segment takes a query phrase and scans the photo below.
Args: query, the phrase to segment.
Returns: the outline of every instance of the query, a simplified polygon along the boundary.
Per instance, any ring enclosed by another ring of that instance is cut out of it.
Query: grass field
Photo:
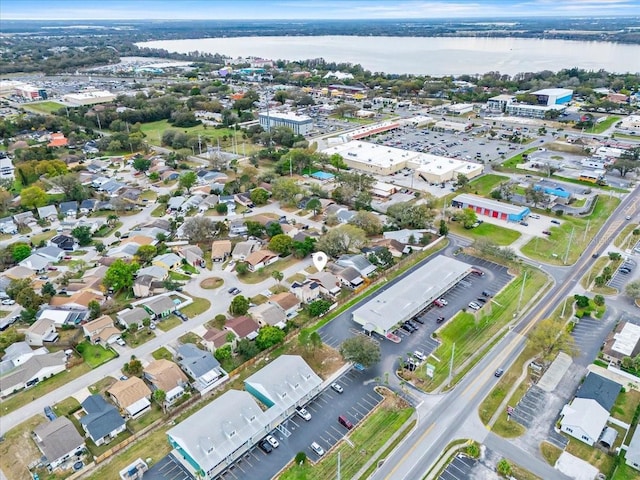
[[[495,174],[487,174],[471,180],[463,190],[456,191],[448,194],[444,197],[443,202],[450,205],[452,199],[461,193],[468,192],[483,196],[487,196],[496,186],[505,181],[509,180],[509,177]]]
[[[611,116],[600,122],[595,124],[592,129],[585,130],[585,133],[594,134],[600,134],[604,132],[619,121],[621,117],[615,116]]]
[[[475,239],[487,239],[500,246],[508,246],[522,236],[520,232],[486,222],[484,222],[475,228],[469,229],[465,229],[460,222],[452,222],[448,224],[451,232],[465,237]]]
[[[618,396],[612,408],[611,415],[616,418],[626,423],[631,424],[636,409],[640,403],[640,392],[632,389],[627,392],[621,392]]]
[[[625,226],[624,228],[614,241],[614,245],[619,248],[623,250],[629,249],[634,247],[636,243],[640,240],[640,236],[634,235],[633,236],[632,232],[640,227],[637,223],[633,223]]]
[[[77,346],[77,350],[82,356],[85,361],[91,368],[95,368],[107,362],[116,357],[116,354],[112,350],[108,350],[99,345],[93,345],[85,341],[81,343]]]
[[[282,271],[300,262],[300,259],[296,258],[292,255],[289,258],[282,259],[255,272],[249,272],[246,274],[237,276],[240,282],[247,284],[254,284],[259,283],[271,277],[272,273],[275,271]]]
[[[517,164],[523,164],[524,160],[523,156],[530,154],[538,150],[539,148],[535,147],[526,150],[523,152],[512,157],[508,159],[502,163],[502,167],[508,169],[513,170],[517,169]]]
[[[422,382],[425,389],[430,392],[445,382],[449,374],[449,367],[454,342],[455,344],[454,371],[473,355],[482,349],[492,336],[499,332],[502,327],[512,320],[518,304],[512,300],[519,297],[523,279],[522,273],[499,293],[494,298],[490,312],[486,312],[486,307],[478,313],[478,321],[472,313],[461,312],[448,322],[437,334],[441,344],[433,354],[439,361],[436,365],[433,379],[428,378],[425,371],[420,368],[417,372],[418,385]],[[526,304],[533,296],[543,289],[547,281],[546,276],[540,271],[536,269],[528,269],[523,295],[522,306]],[[477,357],[471,363],[477,362],[481,358]]]
[[[542,442],[540,445],[540,450],[543,456],[549,465],[554,466],[563,451],[559,448],[547,442]]]
[[[597,199],[592,213],[588,216],[579,218],[570,216],[563,216],[561,219],[562,225],[550,227],[551,235],[544,238],[537,237],[528,242],[521,250],[523,254],[532,259],[556,265],[562,265],[570,239],[571,243],[566,263],[569,265],[574,263],[585,250],[588,244],[604,223],[611,215],[620,202],[618,198],[600,195]],[[589,227],[586,237],[584,231]],[[572,230],[573,238],[571,239]]]
[[[612,480],[638,480],[639,476],[638,471],[627,465],[624,460],[624,455],[622,458],[613,474],[610,478]]]
[[[157,327],[161,330],[166,332],[176,327],[181,324],[181,320],[175,315],[171,315],[156,323]]]
[[[210,301],[204,298],[198,297],[193,297],[193,302],[185,307],[179,310],[190,318],[198,315],[204,312],[209,309],[211,305]]]
[[[56,112],[65,106],[57,102],[49,101],[44,101],[42,102],[24,104],[23,107],[25,110],[29,110],[45,114],[52,114]]]
[[[344,443],[327,455],[315,466],[307,462],[302,466],[293,466],[280,476],[280,480],[311,480],[315,479],[322,480],[336,478],[338,452],[340,452],[341,462],[341,478],[353,478],[359,470],[380,448],[407,420],[413,412],[413,408],[401,408],[391,405],[388,400],[361,425],[347,436],[354,446]]]

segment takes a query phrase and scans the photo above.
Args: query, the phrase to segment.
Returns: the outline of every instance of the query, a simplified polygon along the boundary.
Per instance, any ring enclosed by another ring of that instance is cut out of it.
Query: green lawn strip
[[[174,315],[169,315],[171,316],[166,317],[160,321],[159,320],[156,324],[159,329],[166,332],[180,325],[182,321],[178,317]]]
[[[437,334],[441,344],[432,355],[438,359],[433,379],[426,378],[426,372],[419,370],[418,375],[424,382],[426,391],[432,391],[444,382],[449,374],[449,367],[454,342],[455,345],[454,370],[477,352],[482,350],[485,344],[511,320],[517,309],[517,303],[512,300],[519,297],[523,279],[522,273],[508,285],[494,298],[490,312],[486,313],[487,307],[479,311],[477,321],[472,313],[461,312],[448,322]],[[527,269],[528,273],[523,294],[522,306],[526,304],[531,298],[544,288],[548,278],[538,269]]]
[[[570,239],[571,245],[566,264],[573,264],[585,250],[593,237],[611,215],[620,202],[618,198],[599,195],[592,213],[588,216],[579,218],[570,216],[563,216],[561,220],[562,224],[550,228],[551,234],[545,238],[537,237],[533,239],[521,248],[522,253],[532,259],[556,265],[562,265]],[[585,239],[585,231],[587,227],[588,222],[589,229]],[[573,238],[571,239],[571,231],[573,230]]]
[[[88,387],[89,391],[93,394],[103,394],[117,381],[114,377],[106,376]]]
[[[399,409],[386,407],[381,407],[372,414],[364,423],[356,428],[348,437],[353,444],[353,447],[345,442],[336,448],[315,465],[300,472],[297,465],[284,472],[279,478],[283,480],[300,479],[316,479],[321,480],[336,478],[338,452],[340,452],[341,460],[341,474],[343,478],[352,478],[360,469],[408,419],[413,412],[412,408]]]
[[[614,472],[610,478],[612,480],[638,480],[639,475],[637,470],[629,466],[625,462],[624,451],[622,451],[619,457],[619,460]]]
[[[413,420],[403,426],[403,430],[389,445],[381,454],[377,460],[380,461],[386,459],[397,446],[406,436],[413,428],[417,422],[416,420]],[[376,470],[378,462],[373,462],[369,468],[365,471],[361,478],[369,478],[372,473]]]
[[[449,228],[451,232],[472,239],[487,239],[500,246],[508,246],[522,236],[520,232],[486,222],[484,222],[475,228],[465,229],[460,222],[449,222]]]
[[[50,231],[39,233],[41,234],[36,234],[31,237],[31,243],[32,243],[37,246],[38,245],[43,241],[45,242],[49,240],[55,236],[57,234],[55,230],[50,230]]]
[[[151,217],[161,217],[165,215],[167,211],[167,206],[164,204],[159,204],[150,214]]]
[[[535,147],[525,150],[525,151],[514,156],[508,159],[501,164],[503,168],[512,170],[516,170],[518,164],[522,164],[524,161],[524,155],[528,155],[538,150],[539,148]]]
[[[592,128],[584,131],[585,133],[592,134],[600,134],[604,132],[621,119],[617,116],[610,116],[599,122],[596,122]]]
[[[188,332],[177,339],[183,344],[188,344],[186,343],[196,344],[200,343],[203,339],[196,334],[192,332]]]
[[[70,415],[79,410],[81,406],[77,399],[73,397],[69,397],[53,405],[52,408],[54,412],[57,416],[66,416]]]
[[[617,398],[611,411],[611,415],[615,418],[629,424],[632,422],[636,408],[640,405],[640,392],[630,389],[629,391],[620,393]]]
[[[110,226],[106,224],[104,225],[99,229],[95,232],[94,237],[100,238],[104,238],[109,236],[115,231],[122,227],[123,223],[121,221],[117,221],[111,226]]]
[[[526,430],[526,428],[514,420],[509,418],[505,411],[499,415],[497,420],[491,430],[498,435],[505,438],[514,438],[522,435]],[[509,399],[508,401],[508,405],[514,408],[529,388],[529,384],[526,380],[520,384]]]
[[[259,294],[255,296],[251,298],[250,297],[250,302],[256,305],[260,305],[266,302],[268,299],[267,297],[261,294]]]
[[[626,225],[618,236],[614,240],[614,244],[615,246],[624,250],[634,247],[636,243],[640,240],[640,237],[636,235],[632,235],[632,232],[640,227],[637,223]]]
[[[601,273],[603,269],[610,261],[608,257],[604,256],[597,259],[586,275],[583,276],[580,281],[580,285],[586,290],[588,290],[594,279]]]
[[[93,345],[86,341],[84,341],[76,347],[77,351],[81,354],[86,363],[92,368],[95,368],[107,362],[116,357],[116,353],[114,351],[106,349],[100,345]]]
[[[211,305],[211,303],[208,299],[200,297],[192,297],[194,301],[185,307],[180,309],[181,312],[190,318],[201,314],[209,309]]]
[[[619,188],[606,185],[598,185],[591,182],[581,180],[574,178],[569,177],[565,177],[558,175],[554,174],[551,178],[565,182],[585,186],[597,191],[598,189],[606,191],[611,191],[621,193],[629,193],[628,189]]]
[[[66,107],[62,104],[57,102],[49,101],[43,101],[45,102],[40,102],[25,104],[21,106],[26,110],[29,110],[45,114],[53,114],[59,110]]]
[[[187,281],[191,279],[191,276],[187,275],[177,272],[173,271],[169,271],[169,277],[171,280],[178,281]]]
[[[27,390],[23,390],[6,398],[0,402],[0,414],[5,415],[20,408],[33,400],[49,393],[90,371],[91,367],[85,362],[83,362],[36,384]]]
[[[554,466],[562,453],[563,453],[563,450],[550,443],[545,441],[540,444],[540,451],[543,457],[549,465]]]
[[[328,315],[324,317],[314,325],[310,327],[313,332],[325,325],[351,307],[369,296],[395,278],[402,274],[415,265],[429,256],[447,247],[449,243],[447,240],[440,242],[436,245],[424,251],[414,254],[408,258],[405,264],[393,271],[389,271],[385,274],[384,281],[380,281],[380,283],[376,283],[365,291],[334,310]]]
[[[442,200],[447,205],[451,203],[451,200],[461,193],[471,193],[483,196],[488,196],[493,189],[502,182],[509,180],[509,177],[495,174],[486,174],[471,180],[464,189],[447,194]]]
[[[238,276],[239,281],[246,284],[254,284],[259,283],[269,278],[273,278],[271,276],[274,271],[278,271],[282,272],[288,268],[300,262],[301,260],[291,255],[272,264],[253,272],[249,272]]]
[[[523,352],[518,357],[514,363],[503,375],[499,380],[496,385],[482,402],[478,408],[481,421],[487,426],[497,409],[502,403],[512,387],[520,376],[525,362],[534,357],[534,350],[528,345]]]
[[[628,134],[626,134],[617,132],[614,134],[612,134],[612,138],[621,138],[635,140],[639,140],[640,138],[638,135]]]
[[[595,467],[606,476],[608,477],[613,470],[615,463],[615,458],[612,456],[605,453],[598,448],[590,446],[574,438],[569,438],[569,442],[565,450],[567,452],[575,456],[584,460]]]
[[[153,352],[152,353],[152,357],[156,360],[164,359],[172,361],[173,360],[173,356],[166,347],[161,347]]]

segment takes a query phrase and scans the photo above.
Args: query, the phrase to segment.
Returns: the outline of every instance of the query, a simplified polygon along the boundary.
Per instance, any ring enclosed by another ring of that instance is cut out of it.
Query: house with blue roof
[[[95,394],[86,398],[81,405],[87,415],[80,418],[80,422],[87,436],[98,446],[108,443],[126,429],[126,423],[115,406],[110,404],[101,395]]]

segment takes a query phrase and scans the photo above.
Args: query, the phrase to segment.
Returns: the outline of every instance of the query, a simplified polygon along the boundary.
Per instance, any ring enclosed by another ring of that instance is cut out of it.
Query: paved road
[[[638,190],[623,200],[616,213],[610,217],[596,236],[597,241],[591,242],[579,260],[571,269],[565,280],[544,296],[538,304],[543,309],[534,309],[521,320],[516,328],[502,339],[481,362],[477,364],[452,392],[446,396],[447,401],[438,403],[435,408],[419,406],[418,411],[420,420],[414,432],[406,438],[371,478],[375,480],[388,479],[421,479],[438,458],[446,445],[451,441],[462,436],[484,442],[489,434],[477,418],[477,408],[496,382],[493,373],[497,367],[507,368],[513,363],[524,347],[527,333],[537,321],[547,316],[575,287],[579,280],[592,264],[591,254],[606,245],[623,229],[625,216],[634,214],[638,208]],[[493,436],[489,439],[493,448],[516,463],[524,466],[542,478],[567,478],[555,470],[550,474],[548,465],[516,447],[510,448],[508,442],[498,442]]]

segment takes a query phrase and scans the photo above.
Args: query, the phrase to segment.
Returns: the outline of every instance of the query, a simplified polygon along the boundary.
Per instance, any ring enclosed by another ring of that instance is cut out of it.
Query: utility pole
[[[453,376],[453,368],[455,353],[455,343],[453,343],[452,350],[451,358],[450,363],[450,369],[448,382],[447,386],[450,386]]]
[[[199,153],[199,155],[202,155],[202,147],[201,136],[199,133],[198,137]]]
[[[519,313],[521,308],[521,304],[523,296],[525,284],[527,276],[527,271],[525,270],[524,272],[522,285],[519,297],[517,309],[517,313]]]
[[[570,237],[565,254],[564,261],[562,262],[566,265],[569,253],[571,246],[572,241],[574,233],[575,227],[573,227],[571,233]]]
[[[342,452],[338,451],[337,464],[337,480],[341,480],[341,453]]]
[[[588,219],[586,227],[583,238],[583,242],[586,241],[586,237],[588,233],[590,223],[590,219]]]

